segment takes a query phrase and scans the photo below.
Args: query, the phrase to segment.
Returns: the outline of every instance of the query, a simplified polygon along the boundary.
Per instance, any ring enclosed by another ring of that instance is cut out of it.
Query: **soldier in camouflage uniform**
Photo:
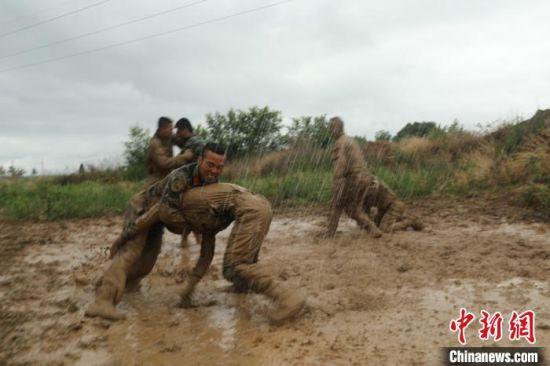
[[[158,217],[165,219],[168,228],[176,232],[181,232],[183,217],[178,213],[181,194],[191,188],[217,182],[225,161],[224,148],[216,144],[207,144],[204,149],[197,163],[188,164],[175,170],[162,180],[133,196],[129,203],[126,212],[123,232],[111,247],[111,264],[103,275],[96,292],[96,298],[86,311],[86,316],[98,316],[116,320],[124,317],[114,308],[121,299],[127,284],[135,283],[148,274],[152,269],[160,251],[162,240],[163,224]]]
[[[150,140],[146,158],[146,164],[149,175],[146,182],[146,187],[161,180],[174,169],[190,162],[194,153],[190,152],[173,157],[173,144],[172,139],[173,123],[168,117],[161,117],[158,121],[158,127],[153,138]]]
[[[223,262],[223,277],[233,283],[235,290],[239,292],[246,292],[250,291],[263,294],[277,302],[278,306],[269,316],[273,322],[280,322],[293,316],[301,310],[305,302],[305,296],[294,290],[286,289],[274,280],[272,275],[258,261],[259,252],[265,237],[268,233],[272,217],[271,205],[264,197],[254,194],[242,187],[233,184],[223,183],[218,183],[186,191],[182,196],[180,212],[186,224],[201,232],[203,236],[200,256],[181,294],[180,307],[191,307],[191,295],[199,281],[203,277],[211,263],[214,254],[215,236],[218,232],[226,228],[230,223],[234,222],[225,251]]]
[[[381,237],[382,231],[387,232],[404,229],[410,226],[416,229],[421,229],[421,224],[419,220],[406,212],[405,206],[387,186],[367,170],[360,147],[354,139],[344,134],[343,121],[338,117],[333,117],[329,122],[329,129],[332,136],[336,141],[332,154],[334,177],[333,191],[326,237],[333,237],[336,232],[340,216],[344,211],[360,225],[375,237]],[[377,211],[373,217],[369,216],[372,211]]]
[[[173,138],[173,143],[180,148],[180,154],[182,154],[189,158],[189,162],[195,162],[201,154],[204,147],[204,141],[201,137],[194,134],[193,126],[187,118],[183,117],[176,122],[176,134]],[[181,247],[188,247],[188,237],[191,229],[185,228],[181,236]],[[200,244],[200,234],[194,233],[196,242]]]
[[[195,162],[201,154],[204,145],[204,140],[199,136],[194,134],[193,128],[190,122],[187,118],[184,117],[176,122],[176,134],[173,138],[173,143],[181,149],[180,154],[190,154],[190,162]]]

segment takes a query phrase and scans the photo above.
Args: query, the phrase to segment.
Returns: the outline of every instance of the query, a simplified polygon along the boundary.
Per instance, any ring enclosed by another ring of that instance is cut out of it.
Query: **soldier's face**
[[[173,126],[171,123],[169,123],[159,129],[159,135],[163,138],[167,139],[171,137],[172,136]]]
[[[217,182],[225,164],[226,159],[225,155],[220,155],[215,153],[211,151],[206,151],[204,155],[198,158],[198,162],[199,172],[203,180],[208,183],[213,183]]]

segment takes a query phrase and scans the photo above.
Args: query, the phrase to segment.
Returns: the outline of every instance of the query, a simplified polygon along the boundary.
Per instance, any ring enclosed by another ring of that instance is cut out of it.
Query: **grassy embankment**
[[[550,111],[537,113],[531,120],[515,124],[505,125],[494,132],[481,135],[458,129],[439,133],[425,138],[410,138],[395,142],[373,142],[362,145],[366,160],[371,171],[393,188],[400,197],[406,200],[412,200],[431,195],[457,195],[470,197],[485,194],[501,196],[514,204],[530,207],[537,211],[540,217],[550,218]],[[126,182],[119,170],[81,175],[44,178],[31,178],[0,181],[0,213],[2,217],[13,219],[44,219],[48,220],[102,216],[121,213],[129,197],[141,188],[143,182]],[[270,153],[260,157],[252,157],[234,162],[225,169],[224,180],[240,184],[264,195],[277,207],[291,207],[326,204],[329,200],[332,181],[330,165],[330,151],[313,147],[309,144],[303,143],[286,150]]]

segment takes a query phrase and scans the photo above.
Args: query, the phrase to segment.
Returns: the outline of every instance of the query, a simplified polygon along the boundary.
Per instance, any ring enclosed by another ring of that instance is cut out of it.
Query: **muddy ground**
[[[121,218],[112,218],[45,223],[0,223],[0,364],[81,365],[285,365],[434,365],[439,363],[440,347],[458,345],[457,336],[449,331],[449,320],[458,317],[459,307],[465,307],[478,316],[481,309],[506,314],[532,308],[536,313],[537,346],[550,346],[550,224],[523,220],[510,208],[492,207],[473,201],[452,203],[433,200],[416,205],[418,213],[426,216],[427,229],[422,232],[407,231],[374,239],[363,233],[348,219],[343,220],[335,240],[320,240],[314,236],[324,228],[324,218],[312,212],[277,214],[259,259],[270,265],[279,280],[303,289],[309,296],[305,310],[298,319],[280,326],[271,326],[265,315],[272,305],[260,295],[235,294],[226,291],[227,283],[221,276],[220,266],[228,232],[220,233],[213,267],[198,288],[195,299],[200,306],[192,309],[177,309],[178,291],[183,287],[178,278],[179,269],[193,263],[200,249],[194,243],[186,249],[179,248],[179,237],[166,234],[160,259],[152,274],[144,280],[141,289],[126,294],[119,308],[128,315],[127,320],[115,323],[83,317],[83,311],[93,297],[94,283],[108,263],[107,248],[120,230]],[[495,345],[477,338],[478,323],[467,330],[468,346]],[[512,342],[505,340],[496,345],[528,345],[525,341]]]

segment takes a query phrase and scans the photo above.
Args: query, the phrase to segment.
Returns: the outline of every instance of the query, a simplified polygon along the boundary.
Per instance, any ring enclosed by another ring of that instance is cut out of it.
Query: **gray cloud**
[[[119,161],[129,126],[136,124],[153,129],[157,118],[162,114],[178,118],[185,115],[197,122],[203,121],[205,113],[264,104],[281,110],[287,119],[300,115],[339,114],[345,119],[348,132],[372,138],[377,130],[384,129],[394,133],[408,121],[431,120],[447,124],[456,118],[467,127],[518,115],[529,116],[538,108],[549,108],[550,71],[546,65],[550,52],[546,38],[550,28],[545,18],[550,8],[548,2],[423,0],[413,2],[392,0],[384,2],[296,0],[285,5],[141,42],[43,65],[0,74],[0,165],[7,166],[12,162],[27,169],[39,168],[43,159],[47,170],[75,169],[80,162]],[[0,69],[67,55],[207,20],[268,3],[253,0],[231,1],[212,0],[168,15],[76,41],[0,61]],[[115,24],[186,3],[180,0],[145,1],[114,0],[88,11],[0,39],[0,56]],[[50,2],[50,9],[38,0],[7,0],[0,5],[0,33],[95,2],[91,0]]]

